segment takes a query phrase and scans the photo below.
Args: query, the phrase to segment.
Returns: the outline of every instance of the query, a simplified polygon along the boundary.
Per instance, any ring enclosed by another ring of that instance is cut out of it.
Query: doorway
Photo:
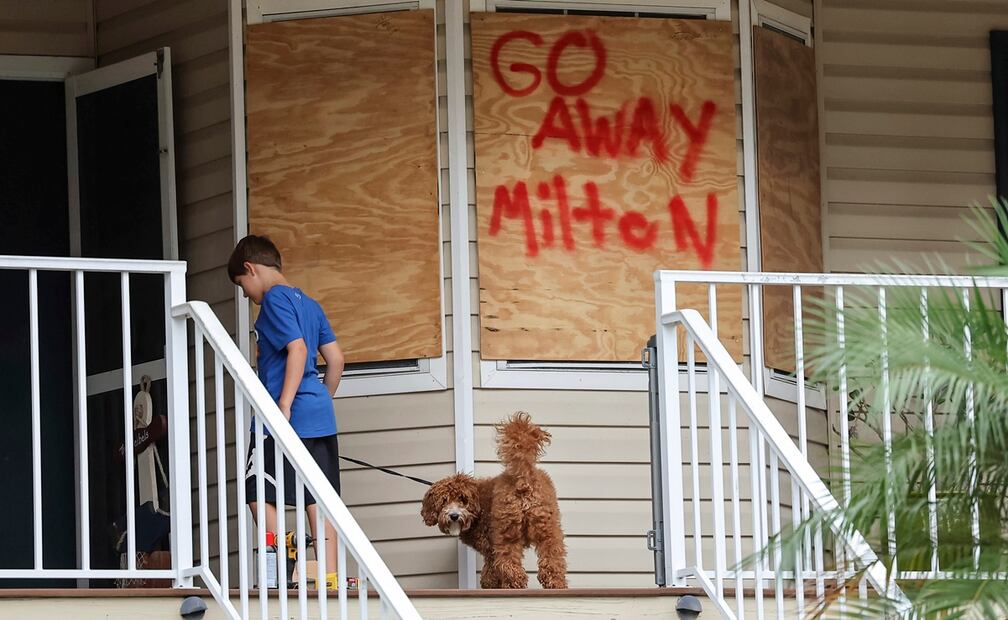
[[[0,125],[0,254],[136,259],[175,259],[177,255],[169,50],[165,49],[63,79],[0,79],[0,96],[10,106]],[[125,469],[118,452],[124,437],[125,417],[122,378],[122,300],[119,274],[87,274],[84,281],[85,357],[86,377],[74,377],[73,274],[39,272],[39,311],[44,568],[75,568],[81,566],[81,538],[87,536],[91,568],[119,568],[111,524],[125,512]],[[1,411],[10,439],[0,444],[0,462],[8,476],[10,504],[0,515],[0,548],[10,550],[0,562],[1,568],[30,568],[34,565],[31,430],[27,273],[0,270],[0,285],[10,301],[0,306],[0,341],[11,345],[0,348],[0,387],[5,395]],[[131,335],[132,399],[142,373],[155,378],[151,391],[155,412],[167,413],[164,374],[164,284],[161,275],[131,275],[129,285]],[[86,415],[88,479],[81,484],[78,448],[79,415]],[[10,587],[49,587],[70,585],[67,581],[25,580],[3,584]],[[75,382],[86,381],[88,398],[79,411],[74,405]],[[81,532],[82,486],[88,490],[89,531]]]

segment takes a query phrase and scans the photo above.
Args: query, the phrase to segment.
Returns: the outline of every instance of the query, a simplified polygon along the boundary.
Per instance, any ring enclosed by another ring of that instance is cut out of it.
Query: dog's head
[[[437,525],[441,532],[447,535],[457,536],[469,529],[480,515],[480,504],[477,484],[472,476],[460,473],[440,480],[434,483],[424,496],[421,508],[421,515],[426,525],[431,526]]]

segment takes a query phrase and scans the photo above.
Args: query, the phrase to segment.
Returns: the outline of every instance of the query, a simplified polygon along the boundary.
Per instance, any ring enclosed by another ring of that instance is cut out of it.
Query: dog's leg
[[[520,544],[512,544],[502,549],[498,549],[494,557],[494,571],[499,579],[498,587],[508,589],[523,589],[527,587],[528,581],[528,576],[522,565],[523,549]]]
[[[563,533],[558,522],[559,518],[554,512],[551,518],[540,520],[530,528],[530,535],[536,548],[538,563],[538,580],[544,589],[563,589],[568,587],[566,577],[567,568],[566,561],[566,552]]]
[[[499,580],[499,587],[509,589],[523,589],[527,587],[528,577],[522,564],[524,552],[524,546],[520,534],[520,526],[517,522],[505,525],[503,519],[497,522],[500,527],[491,531],[491,541],[493,548],[493,558],[494,572]]]
[[[484,564],[481,574],[480,587],[484,589],[496,589],[501,587],[501,583],[500,576],[496,573],[494,558],[492,554],[488,554],[484,556]]]

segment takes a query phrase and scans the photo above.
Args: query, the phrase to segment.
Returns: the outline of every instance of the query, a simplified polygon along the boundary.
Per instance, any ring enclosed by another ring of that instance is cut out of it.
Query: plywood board
[[[823,272],[820,193],[820,174],[815,62],[813,50],[790,37],[756,26],[754,31],[760,236],[762,268],[765,272]],[[791,287],[765,287],[763,296],[765,363],[769,367],[793,373],[796,365],[793,295]],[[803,308],[807,308],[822,294],[818,288],[803,291]]]
[[[250,232],[269,235],[282,251],[287,278],[318,299],[334,327],[349,362],[436,357],[441,355],[441,318],[434,67],[434,19],[432,11],[406,11],[249,25],[246,48],[249,204]]]
[[[738,269],[740,255],[731,24],[708,21],[480,13],[472,15],[472,33],[480,300],[481,353],[484,359],[634,361],[654,327],[653,272],[657,269]],[[733,354],[741,356],[741,292],[719,289],[719,332]],[[706,287],[679,287],[681,307],[706,308]]]

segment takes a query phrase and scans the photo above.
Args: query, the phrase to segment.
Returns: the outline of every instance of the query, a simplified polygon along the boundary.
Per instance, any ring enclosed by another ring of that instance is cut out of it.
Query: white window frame
[[[754,23],[760,26],[766,26],[784,33],[804,42],[806,46],[813,47],[812,19],[772,3],[765,0],[756,0],[752,6],[755,12]]]
[[[492,12],[499,8],[552,9],[565,9],[632,12],[667,13],[678,15],[696,15],[710,19],[727,21],[731,19],[731,9],[730,0],[635,0],[628,2],[622,2],[611,0],[470,0],[470,11],[475,12]]]
[[[440,172],[437,179],[440,308],[441,318],[441,350],[439,358],[419,358],[414,369],[391,365],[345,371],[335,397],[340,398],[449,390],[446,320],[444,287],[443,191]],[[396,1],[392,0],[250,0],[246,6],[248,24],[405,10],[435,10],[435,0]],[[236,186],[236,222],[236,236],[240,237],[247,233],[248,212],[247,187],[242,179]],[[239,333],[250,333],[250,309],[248,299],[236,291]],[[435,65],[431,67],[435,78],[435,113],[436,135],[441,136],[439,80],[436,64],[436,23],[430,40],[435,53]],[[240,132],[241,140],[235,140],[235,152],[245,152],[244,96],[239,104],[233,101],[233,117],[239,119],[236,134]],[[244,75],[234,70],[232,76],[232,91],[244,90]],[[241,65],[245,59],[240,30],[236,35],[232,31],[232,43],[241,49]],[[439,145],[436,150],[438,171],[442,169],[442,153]],[[236,169],[236,177],[247,174],[245,169]],[[249,356],[249,348],[247,343],[242,352]],[[247,335],[241,342],[248,343]]]
[[[487,389],[519,389],[605,391],[648,391],[648,372],[641,362],[530,362],[510,360],[481,359],[480,364],[480,387]],[[470,9],[474,12],[493,12],[500,8],[515,9],[569,9],[607,11],[662,13],[677,15],[692,15],[714,20],[731,20],[731,0],[636,0],[632,2],[622,2],[610,0],[470,0]],[[640,342],[641,350],[646,346],[646,342]],[[702,381],[702,389],[706,391],[706,383]]]
[[[249,0],[246,5],[248,24],[255,24],[268,22],[381,12],[424,9],[435,9],[435,0],[266,0]]]
[[[799,40],[809,47],[813,47],[812,19],[764,0],[754,0],[750,7],[753,14],[753,23],[782,32]],[[763,365],[765,395],[784,401],[797,404],[797,380],[789,374]],[[808,408],[825,410],[827,402],[825,386],[805,380],[805,401]]]
[[[797,378],[771,368],[764,367],[764,391],[767,396],[787,402],[797,404]],[[805,400],[806,408],[822,410],[826,409],[827,402],[826,395],[826,389],[823,384],[813,383],[806,378],[805,387]]]

